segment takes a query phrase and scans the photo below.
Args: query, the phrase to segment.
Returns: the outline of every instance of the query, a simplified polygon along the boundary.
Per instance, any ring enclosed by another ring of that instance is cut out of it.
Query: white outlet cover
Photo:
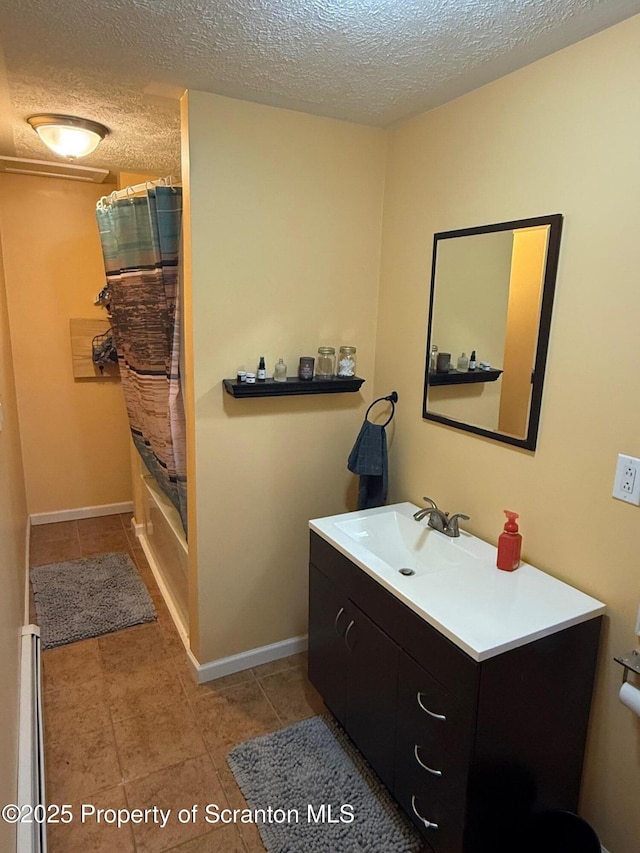
[[[635,505],[640,506],[640,459],[621,454],[619,454],[616,469],[613,491],[613,497],[622,501]]]

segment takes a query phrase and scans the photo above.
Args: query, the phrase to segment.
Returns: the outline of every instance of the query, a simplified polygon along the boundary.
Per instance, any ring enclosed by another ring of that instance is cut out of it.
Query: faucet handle
[[[431,498],[424,496],[421,500],[428,502],[432,508],[436,509],[438,508],[436,503]]]
[[[447,526],[447,530],[450,531],[451,535],[455,537],[459,536],[459,519],[465,520],[469,520],[471,518],[467,515],[462,513],[456,513],[448,519]]]

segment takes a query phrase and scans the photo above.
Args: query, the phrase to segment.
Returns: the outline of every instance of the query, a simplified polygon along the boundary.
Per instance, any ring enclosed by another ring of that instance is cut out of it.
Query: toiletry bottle
[[[314,364],[315,360],[314,357],[306,356],[302,356],[299,361],[298,376],[299,379],[305,381],[309,381],[313,379],[314,369]]]
[[[437,363],[438,349],[437,345],[432,345],[431,350],[429,369],[429,372],[436,372],[437,367]]]
[[[282,358],[280,358],[276,365],[275,364],[273,379],[278,382],[287,382],[287,367]]]
[[[257,377],[258,381],[262,381],[266,380],[266,373],[265,360],[264,356],[261,356],[259,362],[257,373]]]
[[[470,357],[468,367],[470,371],[476,370],[477,367],[476,352],[477,351],[473,350]]]
[[[512,571],[518,568],[520,560],[522,537],[518,530],[518,526],[516,520],[519,517],[517,513],[506,510],[504,510],[507,520],[504,527],[504,532],[500,534],[498,541],[497,558],[497,567],[502,570],[507,571]]]
[[[461,355],[457,361],[457,372],[467,372],[469,367],[469,359],[463,351]]]

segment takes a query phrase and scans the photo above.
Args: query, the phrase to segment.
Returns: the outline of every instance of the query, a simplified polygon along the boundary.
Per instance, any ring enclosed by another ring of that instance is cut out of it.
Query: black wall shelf
[[[301,395],[357,392],[365,380],[359,377],[336,377],[326,379],[316,378],[309,380],[301,380],[296,377],[289,377],[286,382],[277,382],[271,379],[253,383],[240,382],[235,379],[224,379],[223,383],[226,391],[232,396],[238,398],[246,398]]]
[[[495,382],[504,371],[496,369],[478,370],[464,372],[452,371],[445,373],[429,372],[428,377],[428,384],[431,386],[437,386],[474,383],[483,382]]]

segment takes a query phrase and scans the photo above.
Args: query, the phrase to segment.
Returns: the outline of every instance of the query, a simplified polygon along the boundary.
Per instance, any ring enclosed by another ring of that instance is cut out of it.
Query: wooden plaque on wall
[[[71,350],[73,375],[75,379],[114,378],[119,378],[119,369],[116,362],[105,364],[103,371],[93,362],[93,350],[92,345],[95,337],[106,333],[110,327],[109,319],[95,318],[93,319],[70,319]]]

